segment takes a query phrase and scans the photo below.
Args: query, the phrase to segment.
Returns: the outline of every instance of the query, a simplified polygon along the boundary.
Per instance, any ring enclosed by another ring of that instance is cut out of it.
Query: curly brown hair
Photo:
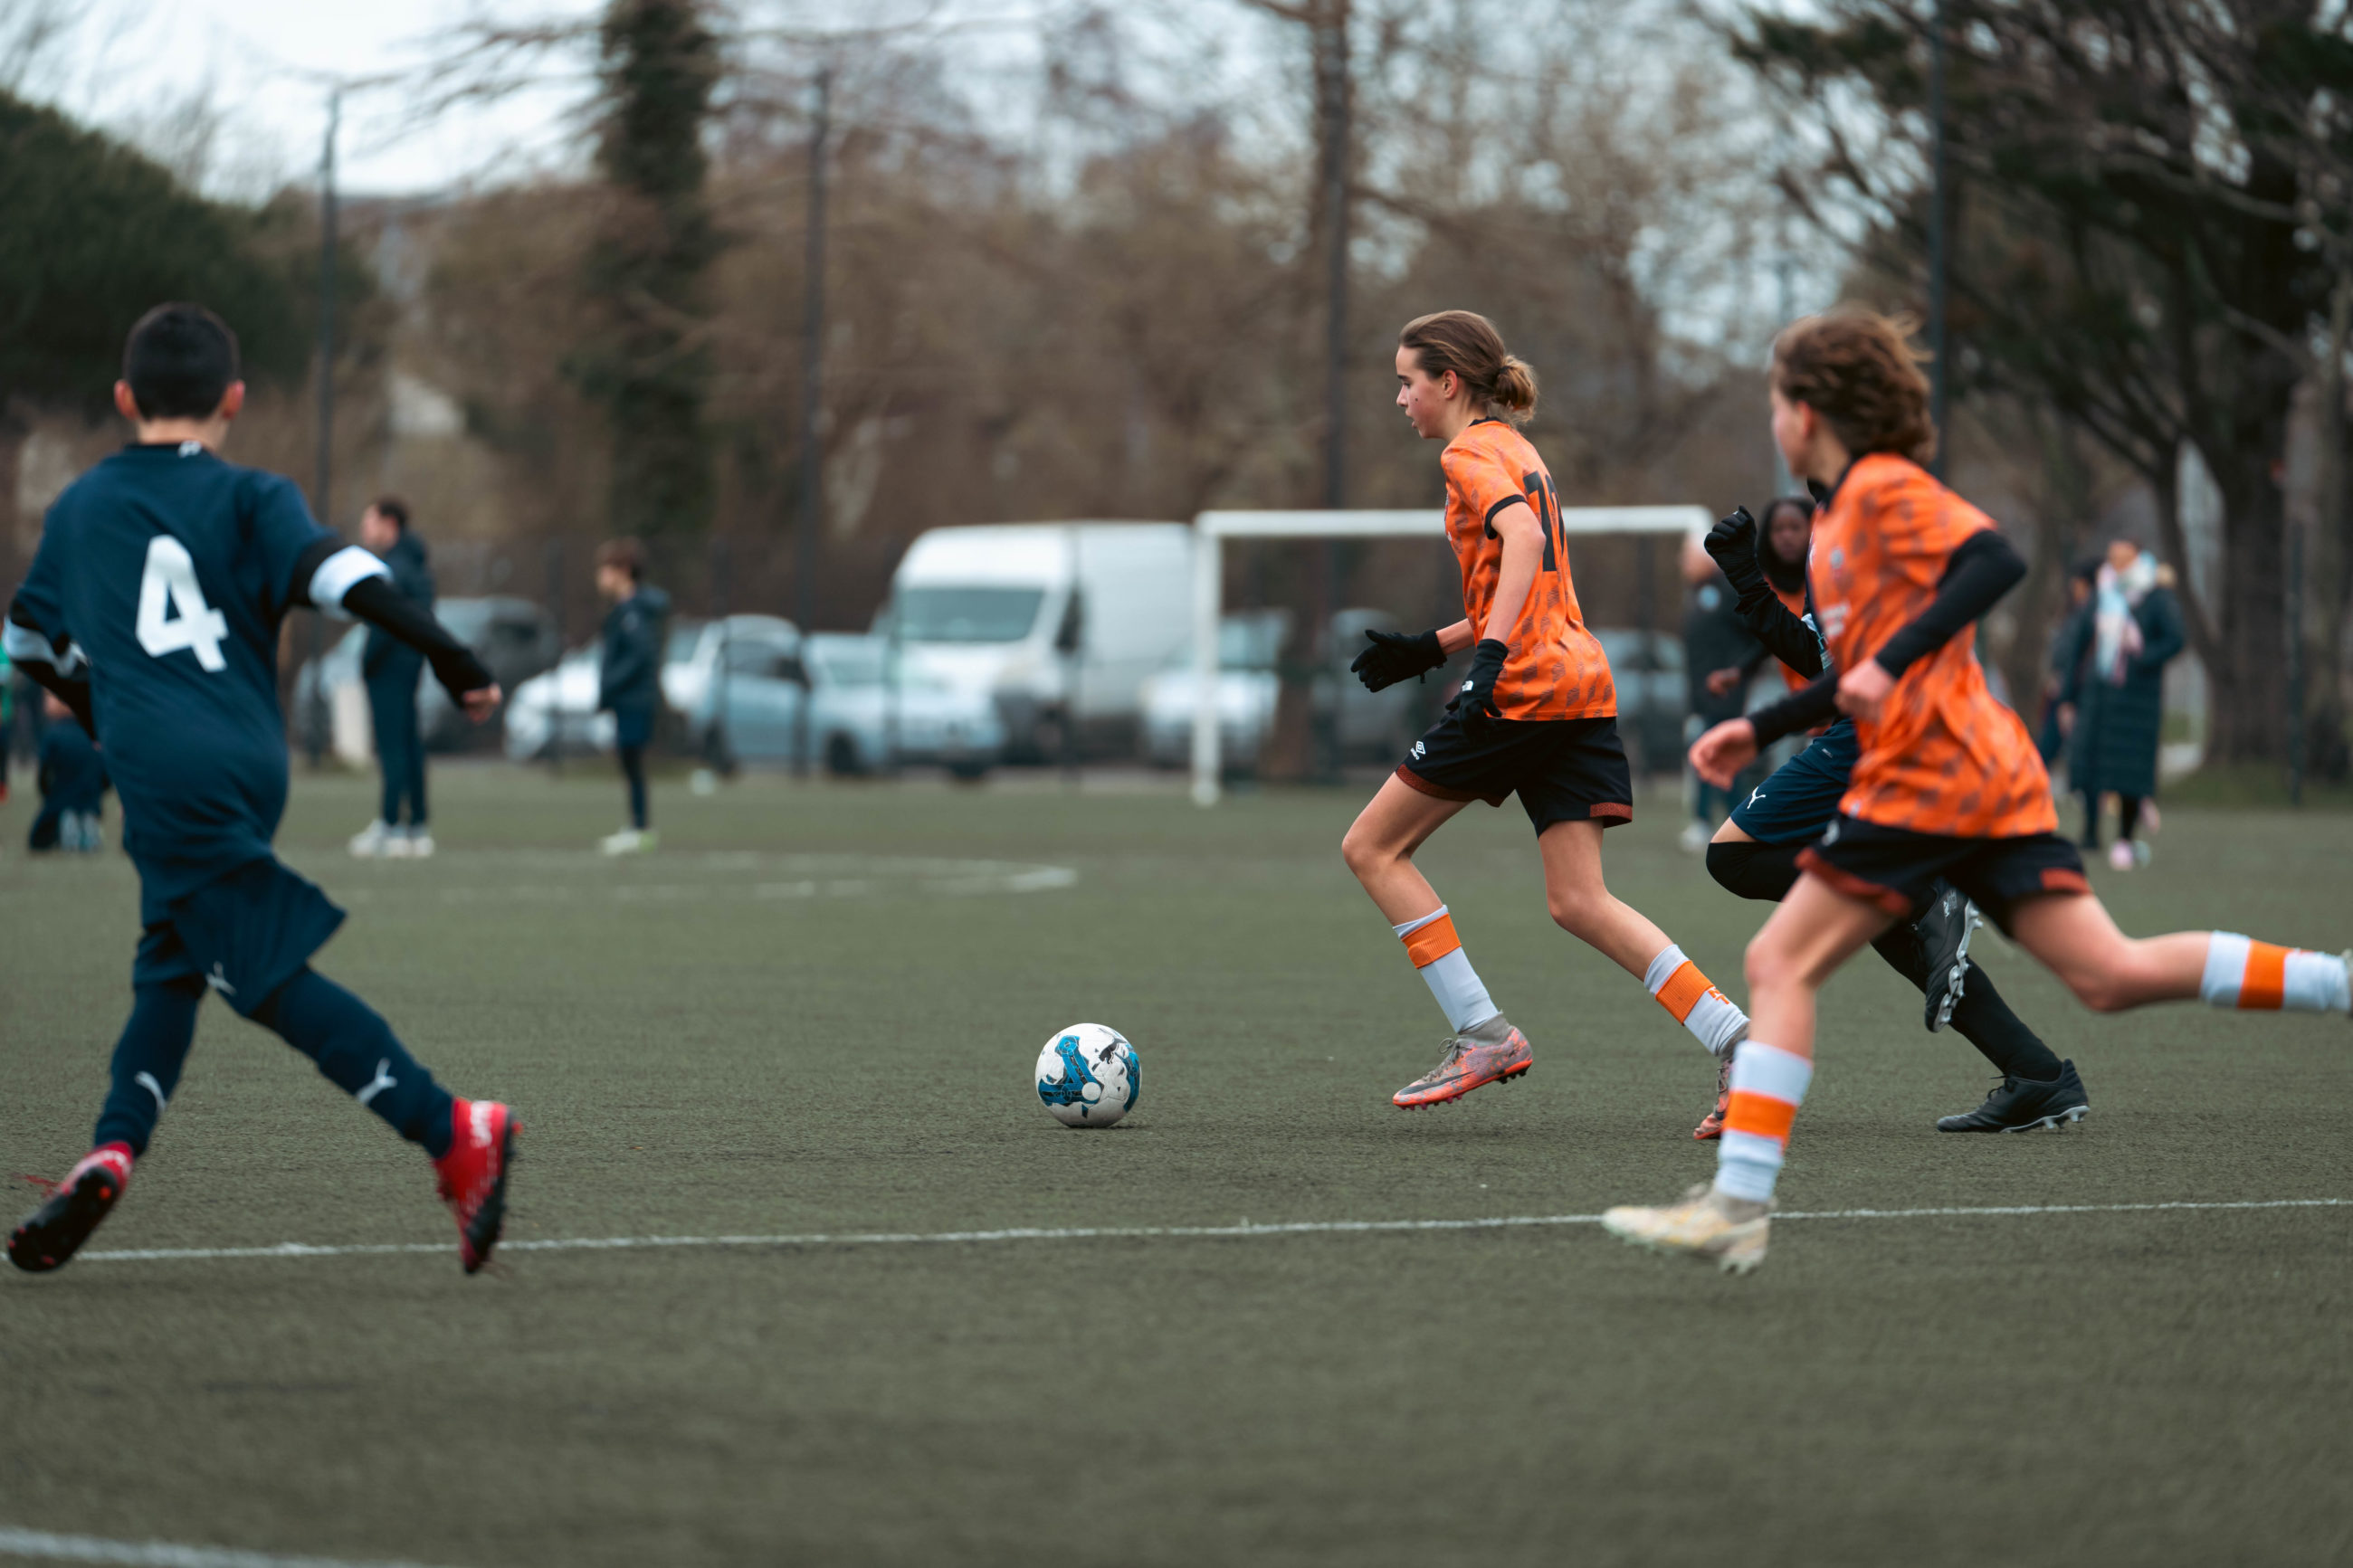
[[[1857,307],[1843,307],[1797,321],[1779,334],[1774,344],[1770,385],[1786,399],[1813,406],[1852,456],[1888,451],[1925,465],[1936,453],[1938,437],[1930,414],[1930,382],[1921,367],[1930,356],[1909,342],[1917,326],[1908,316],[1891,317]]]

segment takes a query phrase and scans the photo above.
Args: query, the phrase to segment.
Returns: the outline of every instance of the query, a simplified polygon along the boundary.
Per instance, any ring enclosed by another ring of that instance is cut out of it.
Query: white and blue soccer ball
[[[1057,1032],[1041,1049],[1036,1068],[1036,1088],[1040,1101],[1056,1119],[1070,1127],[1107,1127],[1121,1120],[1136,1103],[1140,1082],[1137,1055],[1132,1044],[1115,1030],[1097,1024],[1081,1023]]]

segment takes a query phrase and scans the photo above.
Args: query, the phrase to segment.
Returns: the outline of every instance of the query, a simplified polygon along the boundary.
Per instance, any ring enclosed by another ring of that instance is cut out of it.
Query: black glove
[[[1732,514],[1717,521],[1704,539],[1704,548],[1736,588],[1741,586],[1745,576],[1762,580],[1762,573],[1757,560],[1757,525],[1745,507],[1736,507]]]
[[[1366,629],[1365,635],[1371,645],[1358,653],[1350,667],[1368,691],[1378,691],[1409,677],[1418,678],[1445,664],[1447,657],[1440,647],[1437,630],[1409,635]]]
[[[1508,644],[1497,639],[1483,639],[1477,644],[1468,674],[1447,708],[1456,715],[1466,733],[1476,735],[1501,718],[1493,695],[1509,653]]]

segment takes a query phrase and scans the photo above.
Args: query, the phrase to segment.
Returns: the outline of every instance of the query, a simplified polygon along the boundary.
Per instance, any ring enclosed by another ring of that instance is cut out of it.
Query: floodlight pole
[[[806,640],[816,612],[815,574],[822,488],[820,402],[822,395],[822,339],[825,327],[826,155],[828,134],[831,66],[820,65],[816,76],[809,159],[805,267],[805,310],[802,378],[800,506],[796,568],[796,617],[804,643],[804,668],[807,665]],[[806,778],[808,773],[810,687],[804,685],[796,710],[793,771],[796,777]]]
[[[1335,511],[1346,508],[1346,411],[1349,297],[1351,79],[1349,44],[1350,0],[1325,0],[1326,15],[1319,29],[1323,98],[1326,235],[1326,421],[1323,507]],[[1318,610],[1318,624],[1308,629],[1308,645],[1320,668],[1311,688],[1310,729],[1317,742],[1314,773],[1323,782],[1336,782],[1341,766],[1337,691],[1327,713],[1314,712],[1315,694],[1334,680],[1333,622],[1342,597],[1340,545],[1329,540],[1316,542],[1321,580],[1312,599]]]
[[[1947,430],[1951,375],[1948,359],[1948,306],[1950,226],[1947,123],[1947,30],[1945,0],[1936,0],[1931,16],[1929,103],[1932,140],[1932,185],[1928,228],[1929,275],[1928,331],[1931,357],[1932,419],[1939,438],[1929,468],[1940,480],[1946,476],[1949,437]]]
[[[340,88],[331,89],[321,165],[322,213],[316,467],[313,498],[314,513],[323,525],[332,527],[333,382],[337,229],[335,158],[340,116]],[[322,764],[330,710],[324,688],[323,654],[323,616],[312,611],[309,638],[311,678],[305,749],[307,763],[315,770]]]

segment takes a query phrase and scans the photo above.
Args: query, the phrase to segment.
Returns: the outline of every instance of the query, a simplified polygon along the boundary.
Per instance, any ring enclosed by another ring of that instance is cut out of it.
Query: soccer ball
[[[1120,1120],[1135,1104],[1140,1085],[1139,1064],[1134,1046],[1116,1031],[1102,1025],[1081,1023],[1060,1031],[1041,1049],[1037,1064],[1036,1087],[1039,1100],[1056,1119],[1070,1127],[1108,1127]]]

